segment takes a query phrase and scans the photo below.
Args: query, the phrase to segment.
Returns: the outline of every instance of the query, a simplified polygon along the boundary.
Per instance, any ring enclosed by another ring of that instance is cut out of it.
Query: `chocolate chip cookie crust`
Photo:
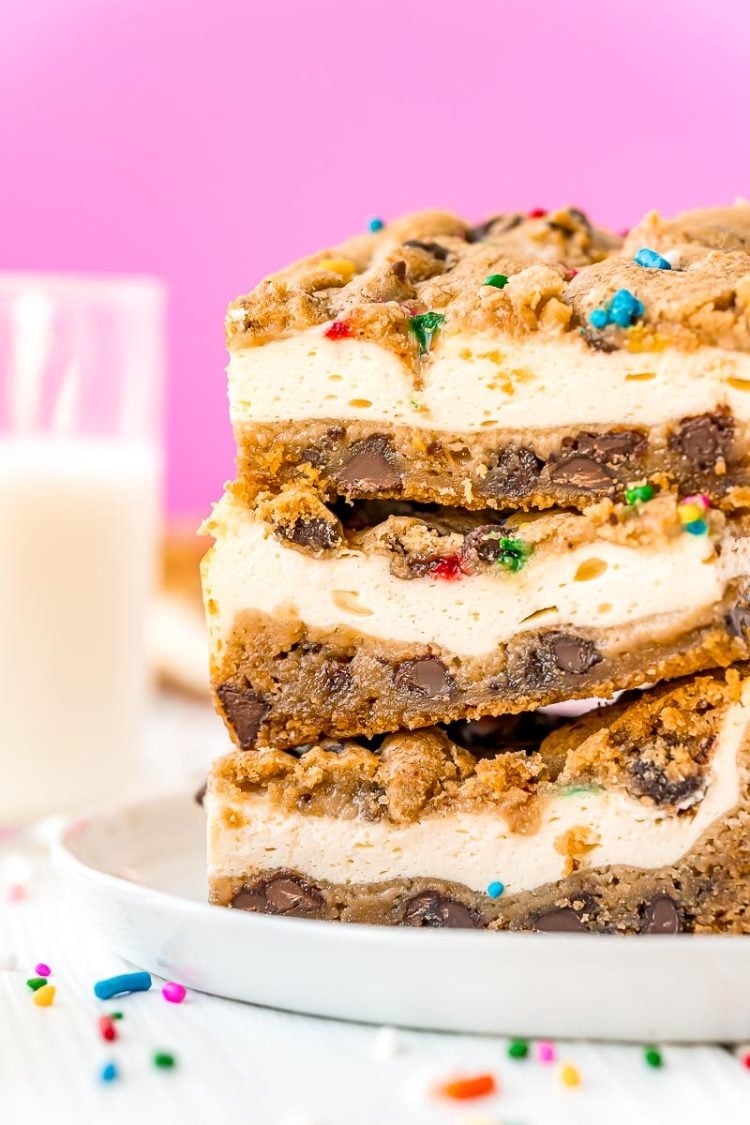
[[[716,502],[738,503],[737,490],[745,489],[750,415],[750,257],[747,244],[750,204],[718,211],[689,213],[668,224],[651,215],[628,238],[627,246],[597,230],[576,210],[529,218],[505,215],[478,229],[444,212],[426,212],[387,224],[382,231],[322,252],[273,275],[230,307],[227,321],[230,409],[238,445],[240,474],[251,488],[264,489],[278,482],[307,480],[328,496],[394,497],[475,507],[583,505],[600,496],[621,497],[629,483],[643,477],[660,486],[708,493]],[[655,255],[667,269],[641,266],[635,243],[652,236],[669,259]],[[627,307],[612,303],[625,292]]]
[[[273,750],[231,755],[215,763],[207,795],[211,900],[219,904],[259,912],[379,924],[634,933],[710,931],[750,932],[748,816],[748,702],[746,667],[657,688],[550,731],[484,724],[388,736],[376,750],[359,743],[326,743],[300,748],[294,755]],[[342,833],[352,845],[341,853]]]

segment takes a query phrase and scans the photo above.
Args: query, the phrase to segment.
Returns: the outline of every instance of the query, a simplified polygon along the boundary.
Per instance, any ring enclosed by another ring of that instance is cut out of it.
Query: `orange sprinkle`
[[[456,1100],[467,1100],[487,1096],[497,1092],[498,1085],[493,1075],[488,1073],[464,1078],[458,1078],[439,1087],[437,1091],[441,1096]]]
[[[36,1005],[45,1007],[51,1005],[54,1001],[56,990],[55,985],[47,984],[33,993],[33,1000]]]

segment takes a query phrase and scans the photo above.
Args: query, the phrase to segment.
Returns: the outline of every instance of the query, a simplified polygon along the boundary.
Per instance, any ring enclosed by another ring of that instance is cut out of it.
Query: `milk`
[[[99,799],[122,795],[133,782],[138,766],[147,683],[144,637],[147,606],[152,587],[159,504],[159,468],[157,455],[149,448],[84,437],[33,439],[0,437],[0,826],[79,808]]]

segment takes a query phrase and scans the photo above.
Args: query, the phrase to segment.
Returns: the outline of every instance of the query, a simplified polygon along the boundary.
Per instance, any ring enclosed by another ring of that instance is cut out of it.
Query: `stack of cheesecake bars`
[[[396,925],[581,932],[659,933],[750,930],[750,598],[750,203],[663,219],[654,211],[623,238],[596,228],[581,210],[500,214],[477,226],[436,210],[389,222],[273,274],[228,308],[229,394],[239,471],[205,525],[215,542],[202,564],[214,695],[235,747],[212,765],[207,797],[210,900],[234,909],[305,918]]]

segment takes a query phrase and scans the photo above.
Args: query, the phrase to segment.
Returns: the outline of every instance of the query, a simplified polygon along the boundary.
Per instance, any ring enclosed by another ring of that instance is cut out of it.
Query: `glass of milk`
[[[160,511],[161,445],[161,404],[164,358],[164,292],[156,280],[0,274],[0,825],[9,826],[76,809],[127,792],[137,773],[148,685],[144,633],[153,579]]]

